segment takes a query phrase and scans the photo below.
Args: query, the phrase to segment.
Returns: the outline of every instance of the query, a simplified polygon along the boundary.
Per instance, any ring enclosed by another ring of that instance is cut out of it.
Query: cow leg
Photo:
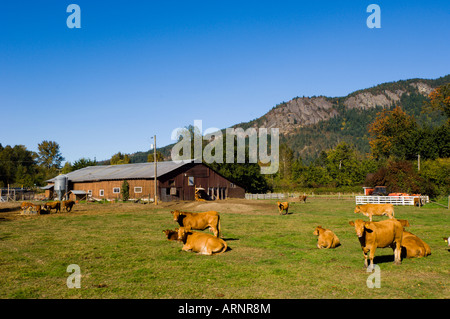
[[[368,256],[367,254],[369,250],[364,248],[363,249],[364,261],[364,265],[366,269],[368,266]]]
[[[369,269],[372,270],[373,270],[374,264],[373,260],[375,255],[376,247],[374,246],[370,248],[370,253],[369,257],[370,261]]]
[[[192,249],[189,245],[185,244],[182,248],[183,251],[190,251]]]
[[[401,244],[397,242],[396,243],[396,248],[394,252],[394,264],[399,265],[401,264]]]

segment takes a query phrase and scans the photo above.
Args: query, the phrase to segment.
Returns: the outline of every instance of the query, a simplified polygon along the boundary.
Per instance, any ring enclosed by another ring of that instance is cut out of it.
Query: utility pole
[[[420,173],[420,154],[418,154],[418,170]]]
[[[154,135],[154,202],[156,206],[157,204],[157,164],[156,147],[156,135]]]

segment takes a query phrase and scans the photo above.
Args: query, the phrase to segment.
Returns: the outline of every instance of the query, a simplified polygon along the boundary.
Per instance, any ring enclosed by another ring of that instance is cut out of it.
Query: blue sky
[[[0,6],[0,144],[7,145],[22,144],[34,152],[42,139],[59,142],[63,157],[72,162],[82,157],[100,160],[108,159],[116,152],[129,153],[148,150],[152,142],[150,137],[157,134],[158,146],[169,145],[172,129],[192,124],[195,119],[203,120],[203,129],[210,127],[223,128],[261,116],[277,104],[297,96],[344,96],[356,90],[373,86],[385,82],[411,78],[436,78],[450,73],[450,1],[381,1],[375,0],[321,1],[120,1],[44,1],[10,1]],[[81,7],[81,29],[68,29],[66,7],[73,2]],[[381,7],[381,29],[368,29],[366,7],[373,2]]]

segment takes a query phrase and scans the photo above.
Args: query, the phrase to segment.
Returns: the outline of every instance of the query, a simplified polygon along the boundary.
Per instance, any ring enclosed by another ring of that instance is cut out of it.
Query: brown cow
[[[401,223],[395,219],[384,220],[379,222],[366,222],[360,219],[359,219],[354,222],[350,220],[349,224],[354,227],[362,248],[365,260],[364,263],[366,268],[368,265],[368,258],[367,254],[370,250],[370,267],[373,268],[373,261],[375,254],[376,248],[385,248],[395,244],[394,253],[394,264],[401,264],[401,248],[403,232],[403,228]]]
[[[191,227],[180,227],[178,231],[178,239],[182,241],[184,245],[182,249],[184,251],[190,251],[198,253],[203,255],[207,255],[220,254],[226,251],[228,247],[226,242],[223,239],[215,237],[210,234],[198,232],[191,232]]]
[[[366,216],[368,216],[370,221],[372,221],[372,216],[383,216],[381,215],[387,216],[391,219],[395,218],[394,217],[394,209],[392,204],[366,204],[362,205],[357,205],[355,208],[354,213],[361,213]]]
[[[431,254],[431,249],[428,244],[427,244],[421,239],[417,236],[411,233],[404,230],[402,238],[402,257],[406,258],[425,257]],[[399,219],[399,221],[404,228],[411,226],[407,220]]]
[[[220,223],[220,216],[218,212],[214,211],[210,211],[199,213],[182,212],[175,210],[176,211],[171,211],[174,221],[178,223],[180,227],[191,227],[191,229],[200,230],[204,230],[210,228],[213,232],[215,237],[220,237],[221,228]]]
[[[57,213],[61,211],[61,203],[59,201],[55,202],[45,203],[43,207],[44,209],[49,211],[50,213],[52,209],[55,209]]]
[[[172,240],[178,241],[178,228],[175,228],[175,230],[171,230],[169,229],[163,230],[163,234],[164,232],[166,236],[169,241],[174,241]]]
[[[330,230],[322,228],[322,226],[317,226],[313,234],[317,236],[318,236],[318,241],[317,246],[319,249],[326,248],[326,249],[339,247],[340,243],[339,238]]]
[[[34,207],[34,204],[33,204],[29,202],[22,202],[21,207],[22,210],[24,210],[28,208],[29,207]]]
[[[41,205],[37,205],[31,204],[32,205],[27,208],[28,209],[32,208],[31,209],[36,211],[38,213],[36,214],[41,214]]]
[[[286,211],[285,215],[286,214],[288,214],[289,204],[288,202],[279,202],[278,200],[277,204],[280,214],[283,214],[283,211]]]
[[[305,204],[306,202],[307,196],[305,195],[300,195],[299,198],[299,200],[304,202]]]
[[[431,250],[428,244],[427,244],[421,239],[417,236],[407,231],[403,231],[402,242],[402,257],[411,258],[421,257],[425,257],[431,254]]]
[[[71,200],[66,200],[68,201],[63,201],[62,203],[62,207],[63,207],[65,211],[70,212],[71,212],[72,208],[75,204],[75,201]]]

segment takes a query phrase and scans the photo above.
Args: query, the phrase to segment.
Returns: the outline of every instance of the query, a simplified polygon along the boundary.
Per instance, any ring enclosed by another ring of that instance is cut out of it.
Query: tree
[[[120,152],[119,152],[115,154],[111,157],[110,164],[113,165],[117,165],[126,164],[130,163],[130,159],[128,155],[127,154],[123,154]]]
[[[122,200],[124,201],[128,201],[129,197],[129,184],[125,179],[122,184],[121,189]]]
[[[279,150],[279,157],[280,155],[279,164],[279,175],[281,179],[290,179],[292,175],[292,167],[294,160],[293,151],[286,143],[282,143],[280,146]]]
[[[60,147],[58,143],[51,141],[45,140],[38,145],[38,158],[39,164],[47,168],[54,168],[58,169],[61,167],[61,163],[64,159],[60,151]]]
[[[88,158],[80,158],[79,160],[75,161],[73,165],[72,164],[72,169],[75,170],[81,169],[90,166],[95,166],[97,165],[97,161],[95,160],[96,159],[92,160]]]
[[[66,162],[61,171],[62,174],[66,174],[72,172],[73,170],[73,168],[70,162]]]
[[[349,186],[363,182],[365,177],[361,172],[361,161],[358,157],[358,155],[355,148],[344,142],[342,142],[333,149],[327,152],[326,165],[328,171],[330,175],[334,180],[337,186]]]
[[[389,192],[414,193],[420,193],[424,190],[425,182],[421,176],[419,176],[413,165],[410,161],[400,160],[389,160],[386,165],[381,167],[378,171],[370,175],[366,181],[367,186],[387,186]]]
[[[376,119],[369,127],[369,131],[372,137],[369,142],[373,156],[376,159],[394,157],[400,159],[411,159],[417,156],[417,153],[415,149],[415,142],[413,139],[414,132],[418,130],[418,125],[414,117],[408,115],[398,106],[391,111],[384,110],[378,114]]]
[[[164,161],[164,158],[161,152],[157,151],[156,152],[156,156],[157,162],[159,162]],[[154,162],[154,153],[152,152],[148,154],[147,158],[147,162]]]
[[[430,101],[428,105],[431,109],[438,110],[442,112],[447,116],[448,122],[450,122],[450,83],[445,84],[438,87],[429,94]]]
[[[22,145],[16,145],[12,147],[8,145],[0,148],[0,186],[7,186],[8,184],[18,186],[33,186],[37,181],[37,173],[38,169],[36,163],[36,153],[28,150]]]

